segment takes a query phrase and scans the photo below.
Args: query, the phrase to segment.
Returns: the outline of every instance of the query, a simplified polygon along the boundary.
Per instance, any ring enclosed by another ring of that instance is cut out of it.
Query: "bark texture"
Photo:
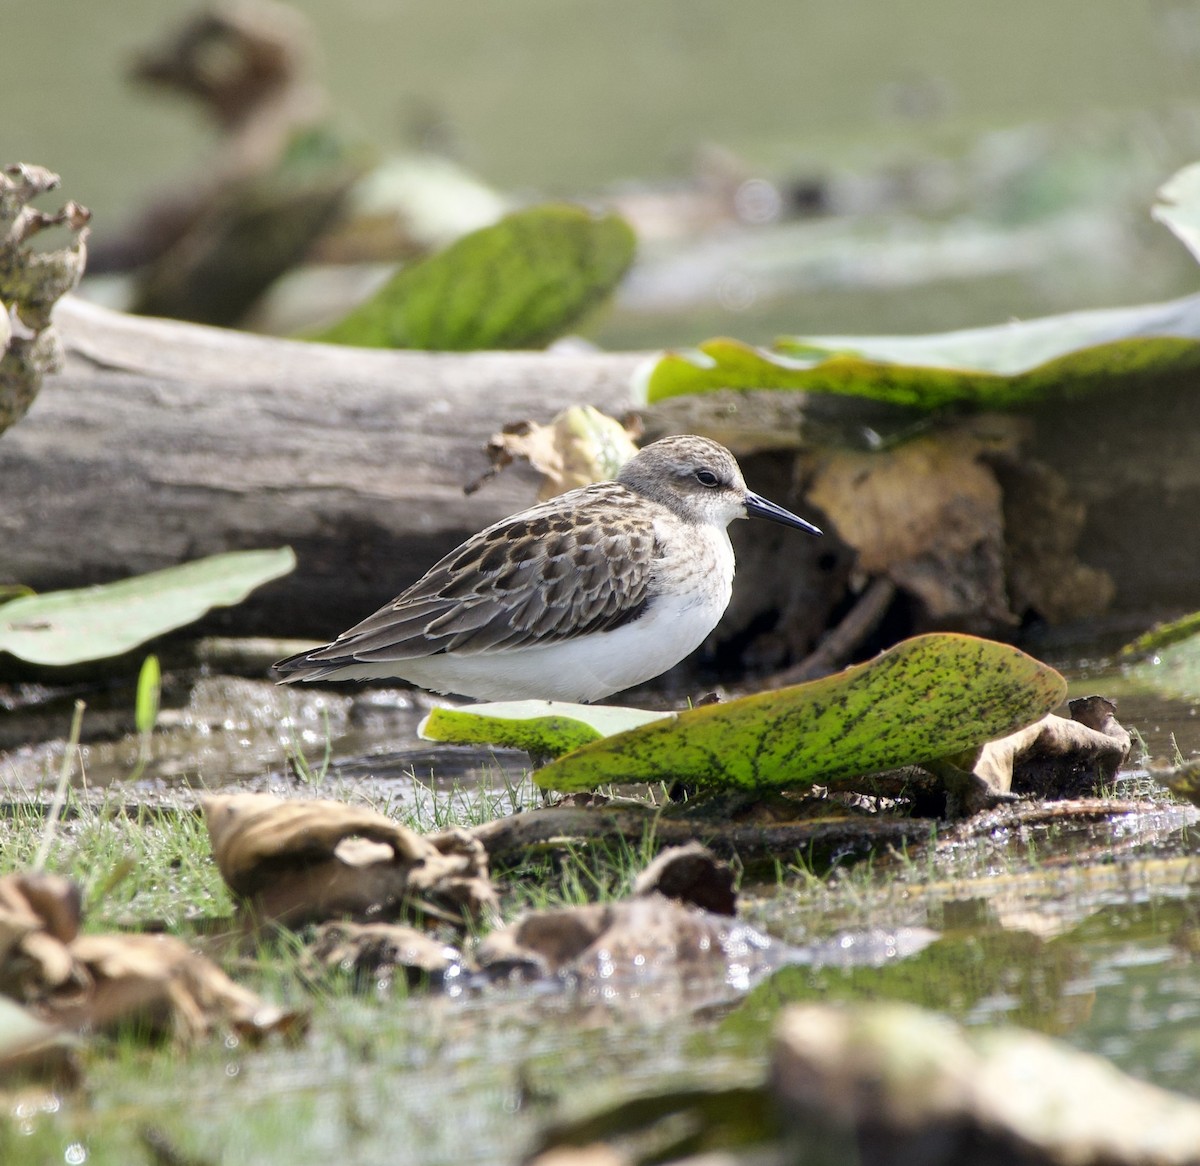
[[[245,604],[210,616],[206,630],[328,638],[391,598],[469,533],[532,502],[537,488],[529,475],[509,471],[468,497],[462,489],[486,469],[485,442],[502,424],[523,418],[546,420],[568,404],[589,403],[616,415],[635,405],[630,381],[644,354],[530,352],[458,354],[365,350],[310,344],[113,313],[67,296],[54,312],[66,353],[65,371],[48,379],[29,415],[0,439],[0,582],[20,582],[42,590],[106,581],[226,550],[291,544],[301,561],[293,576],[264,588]],[[1117,613],[1147,615],[1196,607],[1200,574],[1200,429],[1191,382],[1180,376],[1123,385],[1119,393],[1040,407],[1019,447],[992,464],[1003,496],[1004,583],[1016,616],[1026,603],[1053,608],[1050,618],[1071,619],[1070,587],[1069,550],[1050,546],[1029,514],[1071,512],[1079,560],[1112,576]],[[761,668],[779,667],[806,651],[847,598],[856,558],[849,539],[797,540],[765,524],[736,523],[733,532],[739,567],[735,598],[719,636],[728,651]],[[649,433],[694,430],[724,440],[741,453],[772,435],[779,445],[804,429],[814,407],[853,418],[861,403],[766,393],[665,407],[646,416]],[[781,451],[742,459],[752,487],[819,521],[827,517],[802,496],[815,455]],[[1050,471],[1054,490],[1024,468],[1030,452]],[[1033,580],[1021,555],[1046,569]]]

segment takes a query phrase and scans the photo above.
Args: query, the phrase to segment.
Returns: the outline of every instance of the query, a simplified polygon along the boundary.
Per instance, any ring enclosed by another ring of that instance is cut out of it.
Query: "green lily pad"
[[[1139,657],[1200,634],[1200,612],[1194,612],[1173,621],[1157,625],[1133,641],[1122,647],[1119,654],[1124,658]]]
[[[213,607],[237,604],[258,586],[289,573],[297,564],[292,549],[286,548],[226,553],[104,585],[19,598],[0,606],[0,649],[34,664],[63,666],[120,655],[152,638],[196,620]]]
[[[1140,647],[1144,657],[1125,669],[1126,676],[1140,688],[1151,690],[1163,697],[1185,701],[1200,700],[1200,637],[1195,626],[1196,617],[1192,616],[1159,630],[1158,646],[1152,643],[1147,647]],[[1186,638],[1170,637],[1170,631],[1189,620],[1193,623],[1192,629]],[[1156,634],[1151,633],[1130,645],[1130,649],[1141,646]]]
[[[707,341],[695,352],[665,352],[644,375],[638,389],[649,403],[680,395],[731,389],[785,389],[855,396],[927,412],[955,406],[982,410],[1020,408],[1042,399],[1081,394],[1131,377],[1200,368],[1200,295],[1165,303],[1128,308],[1077,312],[993,327],[919,336],[827,337],[780,340],[771,350],[724,338]]]
[[[538,770],[534,778],[542,788],[573,791],[610,783],[680,779],[693,784],[729,788],[783,787],[802,788],[826,781],[927,762],[972,749],[1040,719],[1066,696],[1066,683],[1056,671],[1010,646],[966,635],[932,634],[906,640],[873,660],[821,680],[682,712],[675,716],[587,744]]]
[[[547,205],[516,212],[493,225],[468,234],[437,255],[402,269],[371,299],[315,339],[359,346],[458,351],[541,347],[565,332],[608,296],[632,262],[636,242],[631,228],[618,215],[595,215],[575,205]]]
[[[675,715],[618,706],[591,705],[535,700],[487,703],[463,707],[436,707],[418,726],[418,735],[426,739],[455,744],[485,744],[526,750],[535,754],[559,756],[601,738]]]

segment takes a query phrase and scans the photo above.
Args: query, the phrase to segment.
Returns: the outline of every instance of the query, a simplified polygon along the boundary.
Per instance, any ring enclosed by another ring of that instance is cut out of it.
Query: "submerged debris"
[[[524,979],[560,978],[595,987],[602,985],[607,998],[651,985],[658,988],[701,982],[745,989],[786,960],[788,948],[748,925],[681,904],[654,893],[617,902],[530,912],[502,930],[490,934],[475,952],[481,969],[494,977],[518,976]]]
[[[310,974],[337,971],[350,973],[360,982],[389,981],[396,970],[405,972],[410,983],[430,978],[442,984],[463,972],[463,956],[458,950],[412,927],[389,923],[359,923],[340,921],[321,924],[305,954]]]

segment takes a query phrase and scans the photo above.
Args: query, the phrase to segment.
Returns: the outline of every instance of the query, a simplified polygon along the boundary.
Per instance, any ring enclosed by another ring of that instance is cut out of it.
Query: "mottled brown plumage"
[[[614,480],[574,490],[487,527],[445,557],[395,600],[324,647],[284,660],[275,666],[284,682],[395,676],[433,689],[492,699],[541,696],[547,699],[594,700],[664,671],[700,644],[728,604],[734,561],[725,528],[732,519],[754,513],[819,533],[816,528],[747,490],[735,459],[724,447],[700,437],[665,438],[639,451]]]

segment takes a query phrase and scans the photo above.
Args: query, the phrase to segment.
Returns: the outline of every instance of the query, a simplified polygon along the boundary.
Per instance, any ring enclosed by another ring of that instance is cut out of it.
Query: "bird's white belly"
[[[688,553],[668,555],[643,615],[615,629],[552,642],[473,653],[451,652],[410,659],[350,665],[338,671],[338,679],[401,678],[426,689],[484,700],[542,699],[590,703],[658,676],[693,652],[716,626],[730,600],[734,567],[732,547],[724,529],[699,528],[686,548]]]
[[[728,591],[723,594],[659,597],[640,618],[618,628],[558,642],[473,655],[442,655],[396,662],[380,667],[424,688],[487,700],[541,699],[592,702],[660,675],[696,649],[713,629],[728,603]]]

